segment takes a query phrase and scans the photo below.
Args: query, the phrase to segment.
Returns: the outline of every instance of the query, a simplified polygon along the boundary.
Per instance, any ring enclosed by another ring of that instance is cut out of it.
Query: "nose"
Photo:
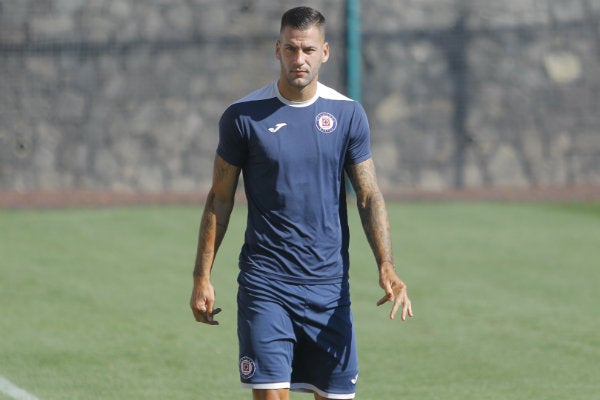
[[[299,49],[294,53],[294,56],[293,60],[295,65],[300,66],[304,64],[305,62],[305,53],[300,49]]]

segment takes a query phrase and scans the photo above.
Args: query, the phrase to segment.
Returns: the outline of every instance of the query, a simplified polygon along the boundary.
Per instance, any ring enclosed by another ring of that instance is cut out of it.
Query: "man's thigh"
[[[255,295],[253,290],[240,287],[238,294],[238,332],[240,363],[240,378],[243,386],[255,389],[289,389],[295,338],[294,328],[289,315],[285,308],[275,301]]]
[[[346,283],[322,285],[310,285],[305,287],[306,295],[306,302],[302,326],[297,329],[297,343],[293,361],[292,382],[291,386],[292,390],[309,390],[323,397],[336,398],[353,398],[358,374],[358,358],[349,291]]]

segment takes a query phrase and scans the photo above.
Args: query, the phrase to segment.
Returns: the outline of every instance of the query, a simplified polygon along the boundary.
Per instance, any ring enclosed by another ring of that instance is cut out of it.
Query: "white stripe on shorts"
[[[241,383],[241,387],[243,388],[254,389],[289,389],[290,387],[290,383],[288,382],[278,382],[276,383]]]
[[[292,391],[310,392],[315,392],[322,397],[330,399],[354,399],[355,393],[342,394],[334,393],[328,393],[323,391],[319,389],[313,385],[306,383],[294,383],[290,386]]]

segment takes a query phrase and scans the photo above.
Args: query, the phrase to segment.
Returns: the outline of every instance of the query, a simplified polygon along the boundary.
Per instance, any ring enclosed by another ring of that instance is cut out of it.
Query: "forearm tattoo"
[[[235,190],[237,186],[238,169],[223,164],[219,162],[215,162],[213,173],[213,188],[208,194],[200,225],[197,254],[194,270],[194,276],[203,276],[210,273],[215,256],[227,229],[230,215],[233,207]],[[214,189],[216,186],[221,193],[228,193],[219,197]]]
[[[378,264],[386,260],[393,260],[390,227],[388,215],[383,196],[377,184],[375,169],[371,159],[367,161],[348,168],[348,174],[356,193],[358,209],[362,225],[369,243],[372,249]]]

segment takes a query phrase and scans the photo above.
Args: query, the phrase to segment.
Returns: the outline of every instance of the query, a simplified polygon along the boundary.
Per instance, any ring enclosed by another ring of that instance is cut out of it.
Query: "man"
[[[213,180],[201,221],[194,275],[194,284],[190,304],[196,320],[211,325],[219,324],[213,317],[222,310],[215,308],[215,293],[209,277],[217,251],[227,228],[240,172],[242,172],[248,205],[248,224],[239,260],[238,327],[240,358],[240,374],[242,385],[252,389],[254,400],[289,399],[289,390],[312,392],[315,398],[353,399],[358,372],[356,347],[350,304],[348,279],[349,259],[344,170],[348,175],[356,194],[361,221],[379,268],[379,283],[386,293],[377,303],[393,302],[390,319],[401,309],[402,321],[413,314],[405,285],[394,270],[389,223],[383,198],[377,184],[369,143],[369,128],[363,108],[357,103],[318,82],[319,68],[329,58],[329,46],[325,39],[325,20],[321,13],[309,7],[299,7],[287,11],[282,17],[280,35],[276,43],[275,54],[281,65],[280,79],[232,104],[224,113],[220,122],[220,138],[214,165]]]

